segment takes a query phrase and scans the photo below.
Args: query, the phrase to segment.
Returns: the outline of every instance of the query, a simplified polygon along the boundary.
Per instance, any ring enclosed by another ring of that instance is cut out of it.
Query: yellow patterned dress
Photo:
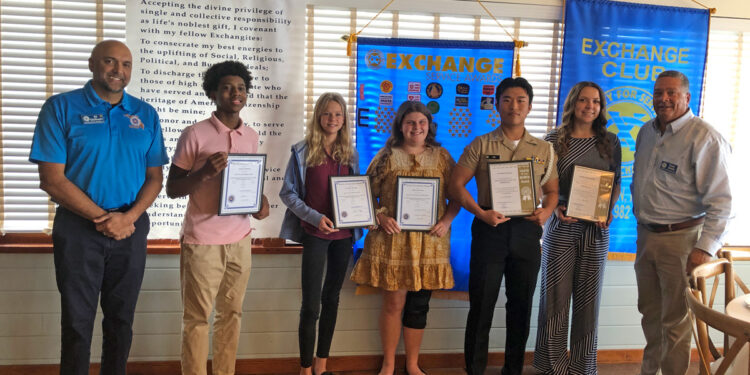
[[[431,290],[453,288],[454,282],[450,260],[450,230],[442,237],[431,236],[426,232],[404,231],[390,236],[381,230],[369,231],[366,237],[362,254],[355,266],[351,278],[354,282],[391,291],[403,289],[414,291],[425,289]],[[446,211],[447,183],[455,162],[447,151],[441,147],[426,147],[424,152],[418,155],[411,155],[399,148],[394,148],[380,168],[376,167],[385,154],[382,149],[373,159],[367,171],[372,180],[372,191],[379,204],[378,212],[393,217],[396,211],[396,185],[398,176],[420,177],[440,177],[438,218],[442,217]]]

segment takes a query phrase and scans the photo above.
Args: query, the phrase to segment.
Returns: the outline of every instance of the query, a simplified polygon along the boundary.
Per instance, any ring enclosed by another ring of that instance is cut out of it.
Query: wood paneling
[[[281,358],[238,359],[236,365],[236,375],[263,374],[293,374],[299,372],[299,362],[297,357]],[[366,355],[364,356],[347,356],[331,357],[328,362],[328,370],[336,372],[349,371],[375,371],[379,369],[382,356]],[[145,361],[128,363],[128,375],[180,375],[180,361]],[[441,353],[437,354],[420,354],[420,364],[423,369],[446,368],[464,368],[464,359],[462,353]],[[59,371],[58,365],[14,365],[12,366],[0,366],[0,375],[57,375]],[[599,351],[598,363],[639,363],[642,356],[642,350],[630,349],[632,350],[609,350]],[[500,352],[494,352],[489,354],[489,365],[494,366],[501,366],[505,356]],[[398,355],[396,369],[404,367],[404,355]],[[92,364],[90,374],[94,375],[98,374],[99,364]],[[533,353],[527,351],[525,362],[531,364],[533,357]],[[692,362],[697,361],[697,353],[693,349]],[[210,361],[207,365],[209,375],[211,373]]]
[[[8,233],[0,237],[0,253],[32,253],[37,254],[52,253],[52,245],[50,236],[42,233]],[[297,254],[301,253],[301,246],[286,246],[283,239],[275,238],[254,238],[252,242],[253,244],[253,254]],[[180,247],[178,240],[164,239],[148,240],[148,254],[179,254]]]

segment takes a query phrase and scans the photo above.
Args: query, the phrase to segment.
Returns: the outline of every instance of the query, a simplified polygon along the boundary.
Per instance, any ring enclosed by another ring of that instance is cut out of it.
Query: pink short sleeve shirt
[[[249,215],[240,215],[218,216],[218,211],[221,183],[221,173],[213,178],[202,182],[194,192],[190,193],[181,232],[181,239],[182,243],[210,245],[234,243],[244,238],[251,232],[250,219]],[[205,164],[208,157],[217,152],[242,153],[257,153],[259,138],[258,133],[251,128],[243,125],[235,129],[228,129],[213,113],[210,118],[199,122],[185,128],[178,141],[172,163],[179,168],[195,173]]]

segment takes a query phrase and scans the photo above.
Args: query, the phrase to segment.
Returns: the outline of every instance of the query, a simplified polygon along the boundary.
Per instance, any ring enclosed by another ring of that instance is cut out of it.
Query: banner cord
[[[714,14],[717,12],[717,8],[712,8],[705,5],[696,0],[690,0],[693,2],[705,8],[706,9],[708,9],[710,14]]]
[[[484,10],[496,23],[511,39],[514,43],[515,47],[515,76],[521,76],[520,61],[520,48],[526,47],[529,43],[515,39],[512,34],[507,31],[496,18],[489,9],[485,7],[481,0],[477,0],[477,2]],[[373,21],[392,4],[396,0],[390,0],[379,12],[358,31],[347,36],[345,36],[347,43],[347,57],[352,55],[353,44],[356,43],[358,35]]]
[[[477,2],[484,10],[496,23],[511,39],[515,45],[515,51],[514,55],[515,59],[515,77],[521,76],[520,61],[520,48],[528,46],[528,43],[520,40],[515,39],[512,34],[507,31],[496,18],[487,7],[483,4],[481,0],[477,0]]]
[[[358,31],[355,33],[348,35],[346,39],[347,43],[347,56],[352,56],[352,45],[357,41],[357,37],[363,30],[369,26],[372,21],[373,21],[392,4],[396,0],[390,0],[379,12]]]

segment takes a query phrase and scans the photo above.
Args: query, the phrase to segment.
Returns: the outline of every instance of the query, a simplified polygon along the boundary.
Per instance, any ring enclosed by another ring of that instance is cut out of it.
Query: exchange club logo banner
[[[360,167],[363,174],[375,154],[384,146],[391,132],[392,123],[399,105],[406,100],[423,102],[431,112],[437,127],[437,138],[457,162],[466,145],[477,136],[495,129],[501,121],[495,107],[495,89],[502,79],[511,77],[513,62],[513,42],[499,42],[357,38],[357,126],[356,143],[360,158]],[[470,229],[473,216],[464,210],[453,220],[451,239],[451,259],[457,290],[467,290],[471,236]],[[467,188],[476,197],[476,186],[471,182]]]
[[[707,48],[709,17],[708,10],[637,4],[614,1],[585,0],[568,0],[566,4],[564,42],[557,118],[561,120],[563,103],[571,87],[580,81],[593,81],[600,85],[605,92],[608,112],[608,130],[620,136],[622,150],[622,191],[613,211],[614,218],[610,231],[610,259],[631,259],[636,251],[636,221],[633,213],[630,186],[632,179],[636,136],[641,126],[655,116],[652,103],[653,84],[660,72],[667,70],[677,70],[685,74],[690,81],[691,95],[690,106],[695,114],[699,113]]]

